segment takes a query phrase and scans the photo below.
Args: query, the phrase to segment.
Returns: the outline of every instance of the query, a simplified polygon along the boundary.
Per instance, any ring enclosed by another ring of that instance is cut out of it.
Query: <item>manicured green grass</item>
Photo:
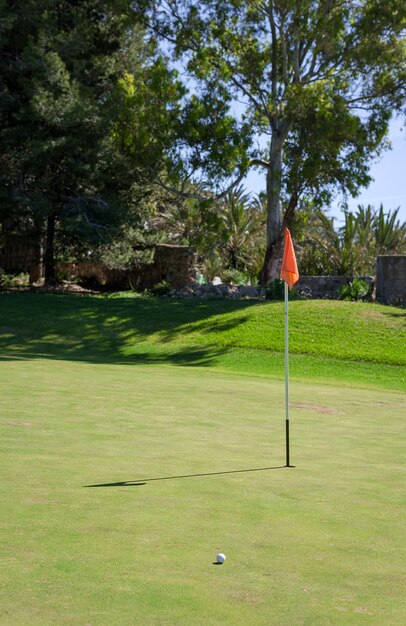
[[[182,367],[122,361],[117,347],[103,363],[102,351],[93,351],[94,362],[85,361],[83,344],[63,339],[62,312],[69,299],[50,298],[43,316],[50,320],[54,301],[60,320],[46,335],[35,318],[25,318],[25,345],[7,344],[15,355],[0,359],[0,538],[2,550],[0,616],[1,626],[95,625],[252,626],[312,626],[345,625],[402,626],[406,621],[404,598],[404,466],[402,462],[406,394],[387,391],[295,382],[291,387],[292,460],[296,468],[285,468],[283,381],[207,368]],[[107,314],[99,328],[90,312],[86,338],[96,340],[109,327]],[[13,336],[23,336],[23,319],[18,311],[9,323]],[[220,549],[228,556],[224,566],[211,565]],[[66,331],[76,324],[65,309]],[[40,358],[36,351],[40,344],[49,357]],[[111,335],[106,334],[106,356]]]
[[[404,602],[404,467],[402,463],[405,410],[405,310],[337,302],[292,302],[290,307],[291,373],[291,460],[296,468],[284,468],[283,304],[221,301],[196,302],[128,297],[105,298],[27,294],[1,294],[0,303],[0,537],[2,551],[0,625],[148,625],[312,626],[345,625],[402,626],[406,621]],[[212,565],[218,550],[228,555],[224,566]]]
[[[275,377],[284,376],[283,331],[283,304],[279,302],[258,303],[254,301],[196,301],[140,298],[126,295],[116,298],[64,296],[29,294],[1,294],[0,299],[0,354],[17,355],[31,358],[41,356],[94,362],[161,363],[182,365],[213,366],[223,369]],[[329,301],[295,301],[290,303],[290,372],[294,379],[327,381],[400,390],[406,390],[406,310],[376,305]]]

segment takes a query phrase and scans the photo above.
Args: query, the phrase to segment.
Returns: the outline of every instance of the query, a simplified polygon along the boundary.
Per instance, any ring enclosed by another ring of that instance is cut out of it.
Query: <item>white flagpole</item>
[[[285,327],[285,413],[286,435],[286,467],[290,467],[289,430],[289,351],[288,312],[289,290],[286,281],[284,284],[284,305]]]

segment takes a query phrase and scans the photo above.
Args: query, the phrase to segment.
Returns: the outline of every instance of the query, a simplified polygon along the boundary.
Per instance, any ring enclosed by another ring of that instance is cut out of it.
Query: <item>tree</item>
[[[354,233],[354,223],[353,214],[345,213],[345,226],[339,230],[334,227],[334,218],[329,218],[321,209],[312,212],[307,223],[306,233],[304,239],[304,250],[300,260],[301,273],[311,275],[353,275],[355,271],[355,254],[353,237]]]
[[[334,226],[334,220],[328,217],[321,211],[313,212],[308,220],[304,241],[306,246],[300,263],[304,273],[311,274],[356,275],[374,275],[376,266],[376,257],[381,254],[402,254],[406,252],[406,223],[401,223],[397,218],[399,209],[385,212],[382,203],[377,211],[371,204],[365,207],[360,205],[355,213],[344,210],[344,224],[337,229]]]
[[[398,219],[399,206],[395,211],[384,212],[383,204],[381,204],[378,212],[374,214],[373,228],[376,250],[376,255],[389,254],[406,254],[406,222],[401,223]]]
[[[133,132],[131,143],[126,143],[123,129],[128,121],[125,117],[131,109],[131,120],[136,117],[135,106],[144,125],[150,96],[148,88],[164,77],[165,72],[152,44],[147,44],[141,27],[135,24],[129,2],[116,0],[62,0],[28,0],[23,3],[6,0],[0,6],[0,142],[0,164],[1,170],[0,215],[27,225],[45,240],[45,276],[47,283],[55,280],[55,245],[60,242],[91,247],[110,240],[126,220],[143,222],[137,208],[148,193],[158,169],[163,168],[159,147],[152,149],[147,136]],[[129,102],[126,80],[140,86],[137,102]]]
[[[267,198],[267,245],[261,280],[266,282],[275,275],[283,224],[289,224],[301,198],[307,195],[317,207],[328,202],[337,190],[353,195],[370,181],[368,163],[383,150],[391,114],[404,108],[406,76],[405,48],[406,4],[400,0],[353,0],[139,0],[134,4],[147,27],[161,39],[177,64],[182,67],[191,88],[183,110],[178,143],[172,146],[172,162],[179,178],[197,176],[217,193],[220,183],[234,175],[239,182],[250,166],[263,168],[266,176]]]
[[[150,220],[150,228],[161,234],[166,242],[188,245],[197,255],[197,264],[208,280],[218,274],[221,278],[226,270],[236,270],[235,274],[245,274],[246,279],[257,279],[262,259],[265,215],[262,197],[254,198],[240,185],[233,189],[224,197],[217,201],[213,198],[205,200],[190,197],[186,198],[163,192],[158,198],[156,211]],[[189,196],[199,196],[204,192],[196,185],[186,185],[185,190]]]
[[[258,235],[263,231],[265,221],[261,203],[253,201],[243,187],[239,186],[228,193],[221,203],[220,214],[222,225],[220,236],[227,255],[226,266],[230,268],[246,272],[251,270],[251,274],[256,274],[255,260],[258,255],[255,254],[255,246],[261,251],[261,246]]]

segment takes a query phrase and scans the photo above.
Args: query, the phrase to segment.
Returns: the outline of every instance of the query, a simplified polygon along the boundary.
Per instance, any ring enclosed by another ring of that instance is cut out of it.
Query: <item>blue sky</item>
[[[348,203],[350,210],[355,210],[359,204],[371,204],[378,208],[382,201],[385,211],[393,210],[400,207],[398,217],[402,222],[406,221],[406,130],[400,119],[393,119],[390,126],[389,139],[392,145],[392,149],[385,152],[377,162],[372,164],[370,172],[374,180],[367,189],[362,189],[360,195],[355,199],[350,199]],[[252,171],[244,182],[246,189],[256,194],[265,188],[265,178],[261,173]],[[341,219],[339,204],[339,199],[329,208],[329,215],[336,218],[337,226]]]

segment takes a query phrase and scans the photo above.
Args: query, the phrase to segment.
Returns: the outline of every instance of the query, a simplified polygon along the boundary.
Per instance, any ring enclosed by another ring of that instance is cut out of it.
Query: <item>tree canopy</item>
[[[275,273],[282,224],[289,221],[305,195],[319,206],[329,201],[338,189],[353,195],[370,181],[368,170],[370,162],[384,148],[390,116],[404,107],[406,78],[405,30],[406,24],[406,5],[400,0],[343,0],[139,0],[135,3],[146,26],[160,39],[189,84],[189,93],[183,109],[184,135],[176,154],[184,176],[197,176],[214,190],[232,175],[239,181],[251,166],[263,168],[267,186],[267,247],[262,274],[264,283]]]
[[[277,273],[283,225],[295,223],[302,207],[318,208],[328,204],[337,191],[353,196],[370,181],[369,165],[387,146],[388,125],[393,113],[405,113],[406,69],[406,4],[400,0],[238,0],[28,0],[0,0],[0,219],[6,218],[44,241],[47,281],[54,278],[55,243],[80,247],[107,245],[114,236],[122,241],[125,230],[133,247],[148,245],[148,237],[164,231],[172,241],[183,238],[208,254],[217,240],[233,270],[250,266],[250,272],[258,272],[258,260],[250,245],[263,255],[261,281],[267,284]],[[238,186],[251,167],[262,169],[266,183],[265,208],[256,209]],[[266,247],[259,245],[258,238],[266,229]]]
[[[156,54],[153,42],[147,43],[141,27],[136,24],[128,2],[105,0],[64,1],[40,0],[17,3],[10,0],[2,2],[0,9],[0,121],[1,213],[3,217],[12,218],[45,240],[45,274],[48,281],[54,280],[54,251],[55,233],[58,228],[63,242],[93,244],[105,241],[130,218],[143,223],[145,216],[134,210],[148,193],[162,163],[161,142],[156,142],[157,127],[171,100],[170,89],[164,90],[162,84],[171,82],[171,77]],[[154,110],[154,117],[146,114]]]

